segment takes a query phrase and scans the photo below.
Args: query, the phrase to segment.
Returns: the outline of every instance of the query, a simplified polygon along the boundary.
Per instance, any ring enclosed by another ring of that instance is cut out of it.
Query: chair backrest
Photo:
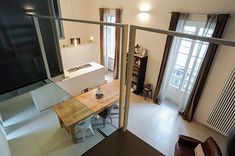
[[[235,154],[235,125],[231,130],[227,138],[227,143],[226,147],[225,156],[234,156]]]
[[[86,88],[80,93],[82,94],[87,92],[91,90],[91,88]]]
[[[222,156],[222,153],[219,147],[215,141],[212,137],[207,138],[206,140],[202,145],[205,156]]]
[[[109,116],[110,115],[112,110],[114,106],[113,104],[111,107],[107,108],[107,115]]]
[[[99,114],[102,118],[106,119],[107,118],[111,115],[111,112],[114,106],[113,104],[112,106],[106,109]]]
[[[147,89],[151,89],[152,87],[153,86],[149,83],[148,83],[143,86]]]
[[[89,127],[91,123],[91,117],[86,118],[83,122],[84,122],[84,127]]]

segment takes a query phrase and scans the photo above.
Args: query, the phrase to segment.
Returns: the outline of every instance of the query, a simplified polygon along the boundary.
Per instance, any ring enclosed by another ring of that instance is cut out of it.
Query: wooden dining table
[[[81,122],[85,119],[93,115],[101,112],[115,103],[119,98],[119,80],[114,80],[112,81],[104,84],[100,86],[101,90],[104,95],[101,99],[96,99],[95,93],[96,95],[97,88],[91,90],[87,92],[67,100],[54,106],[53,109],[57,115],[60,123],[61,127],[66,129],[72,137],[74,143],[76,143],[75,126]]]

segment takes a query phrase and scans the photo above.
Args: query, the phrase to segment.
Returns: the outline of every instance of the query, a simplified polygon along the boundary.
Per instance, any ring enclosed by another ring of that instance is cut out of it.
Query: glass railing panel
[[[99,44],[91,33],[94,28],[99,30],[100,25],[92,25],[73,22],[63,21],[63,27],[57,27],[59,21],[41,18],[37,18],[37,23],[30,15],[34,24],[37,37],[39,49],[41,53],[39,57],[40,61],[40,66],[36,64],[36,68],[43,68],[43,75],[51,79],[43,80],[7,93],[0,95],[0,126],[8,141],[12,155],[16,156],[21,155],[80,155],[84,153],[117,130],[119,115],[119,80],[113,81],[113,72],[108,72],[107,68],[99,63],[99,51],[96,50]],[[96,95],[99,85],[104,94],[99,107],[91,105],[97,101]],[[57,28],[63,28],[66,33],[69,28],[71,33],[64,34],[65,36],[57,40]],[[115,87],[109,88],[111,83],[115,83]],[[86,99],[88,97],[91,99],[89,104]]]
[[[52,154],[61,155],[80,155],[87,151],[95,145],[113,133],[118,129],[109,122],[109,119],[105,120],[94,112],[75,98],[66,92],[56,84],[50,80],[47,80],[41,83],[42,85],[32,89],[32,85],[23,89],[29,91],[1,101],[0,109],[2,121],[2,127],[6,134],[12,155],[16,156],[19,155],[54,155]],[[74,129],[74,138],[72,137],[70,128],[71,124]],[[71,121],[72,117],[77,119],[75,121]],[[82,130],[87,129],[84,134]],[[60,107],[61,112],[57,111]],[[37,86],[39,84],[34,84],[33,86]],[[59,119],[63,120],[61,124]],[[60,112],[65,113],[65,117],[62,113]],[[85,133],[85,138],[83,137]],[[88,127],[91,126],[91,129]]]

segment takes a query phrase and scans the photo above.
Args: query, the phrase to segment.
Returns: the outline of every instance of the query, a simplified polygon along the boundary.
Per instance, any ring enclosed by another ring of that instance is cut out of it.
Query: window
[[[106,41],[105,40],[106,44],[106,49],[108,57],[112,58],[113,59],[114,59],[115,47],[115,27],[111,26],[105,26],[105,31],[106,37],[105,35]],[[109,15],[107,16],[106,17],[106,22],[115,23],[115,16]]]
[[[52,4],[52,8],[54,16],[57,17],[63,17],[61,16],[60,1],[58,0],[51,0]],[[64,39],[64,34],[62,21],[59,20],[55,20],[55,24],[57,33],[59,39]]]
[[[183,38],[178,38],[178,43],[176,47],[177,54],[175,64],[171,78],[169,84],[173,87],[177,88],[184,92],[185,91],[187,90],[189,92],[192,90],[193,84],[200,69],[201,64],[208,47],[209,43],[196,40],[194,40]],[[185,33],[197,35],[203,35],[204,29],[204,23],[197,22],[187,21],[184,27],[183,28],[183,33]],[[207,34],[208,38],[212,35],[213,31],[213,29],[211,29]]]
[[[109,70],[113,71],[114,66],[115,50],[115,27],[111,26],[104,26],[104,49],[105,65]],[[115,14],[115,10],[108,10],[104,15],[104,21],[106,22],[115,23],[116,19]]]

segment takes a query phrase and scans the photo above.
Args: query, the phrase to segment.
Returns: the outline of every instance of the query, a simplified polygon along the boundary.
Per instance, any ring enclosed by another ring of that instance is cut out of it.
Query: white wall
[[[211,110],[215,103],[228,77],[229,76],[232,69],[235,65],[235,48],[225,46],[221,46],[218,50],[211,70],[209,76],[208,80],[205,86],[204,91],[200,100],[200,102],[198,108],[196,112],[195,119],[203,123],[205,122],[208,116],[208,114]],[[235,16],[232,16],[232,17],[228,23],[227,27],[224,34],[224,38],[232,40],[235,40],[235,26],[234,28],[235,22]]]
[[[63,22],[64,31],[65,35],[65,38],[60,40],[62,61],[64,69],[66,69],[74,67],[85,63],[94,61],[99,63],[99,51],[97,51],[96,46],[96,45],[87,42],[92,34],[92,26],[88,24],[83,24],[72,22]],[[89,0],[60,0],[61,6],[62,17],[65,18],[79,19],[86,20],[90,20],[91,18],[91,1]],[[81,41],[81,44],[76,47],[68,47],[62,48],[63,45],[70,45],[70,38],[74,38],[75,37],[79,37]]]
[[[62,61],[64,69],[67,69],[78,66],[79,65],[94,61],[95,62],[99,62],[99,54],[96,49],[96,45],[93,43],[89,43],[87,44],[83,44],[79,45],[76,47],[71,47],[61,48]]]
[[[211,13],[229,13],[234,12],[235,8],[234,1],[232,0],[206,0],[208,1],[200,0],[173,0],[168,0],[101,0],[91,0],[92,20],[99,20],[99,13],[98,9],[102,7],[107,8],[123,8],[123,23],[140,25],[157,28],[164,29],[168,29],[171,14],[169,12],[175,11],[186,12]],[[196,113],[195,118],[198,122],[204,123],[205,120],[208,114],[215,102],[215,100],[218,95],[231,68],[235,63],[235,48],[226,47],[222,47],[218,49],[218,53],[216,57],[201,99]],[[157,77],[159,70],[163,53],[165,42],[166,37],[163,35],[154,35],[149,33],[137,32],[137,43],[139,43],[145,48],[149,49],[149,57],[147,70],[146,77],[146,81],[156,85]],[[228,39],[235,40],[235,30],[234,26],[235,22],[234,16],[232,16],[231,20],[228,24],[229,26],[226,31],[224,37]],[[144,2],[150,3],[151,9],[149,13],[149,17],[145,17],[144,20],[139,18],[140,14],[139,7]],[[97,52],[99,48],[99,27],[95,26],[93,29],[93,34],[95,37],[97,45]]]
[[[91,15],[91,5],[90,0],[60,0],[62,17],[64,18],[83,19],[90,19]],[[64,31],[65,37],[65,39],[60,40],[60,44],[62,45],[66,45],[70,44],[70,38],[72,38],[76,37],[80,38],[82,43],[83,43],[90,39],[89,38],[91,33],[91,27],[90,25],[82,24],[71,22],[63,22]]]

